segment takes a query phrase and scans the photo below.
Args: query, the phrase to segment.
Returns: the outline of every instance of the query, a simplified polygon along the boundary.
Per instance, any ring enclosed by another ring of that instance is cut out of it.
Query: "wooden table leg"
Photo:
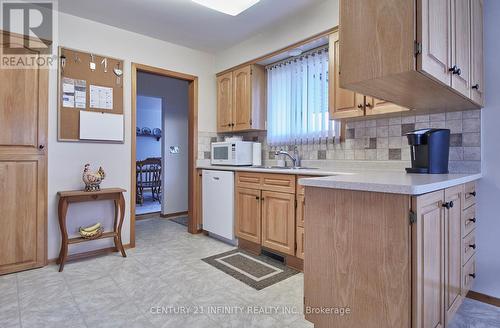
[[[115,201],[115,217],[116,219],[118,217],[118,211],[117,211],[119,208],[119,214],[118,226],[116,226],[116,220],[115,218],[115,232],[117,233],[115,237],[114,238],[116,248],[120,251],[123,257],[127,257],[122,243],[121,237],[122,233],[122,227],[124,219],[125,211],[125,200],[122,192],[120,195],[117,205],[117,201]]]
[[[68,201],[64,198],[59,198],[58,211],[59,223],[61,234],[61,247],[58,262],[60,264],[59,268],[59,272],[63,272],[65,262],[67,258],[68,252],[68,236],[66,224],[66,218],[68,206]]]

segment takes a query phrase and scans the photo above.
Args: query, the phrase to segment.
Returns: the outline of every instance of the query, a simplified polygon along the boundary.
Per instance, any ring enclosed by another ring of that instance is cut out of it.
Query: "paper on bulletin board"
[[[84,80],[75,80],[74,87],[74,92],[75,100],[74,98],[75,103],[75,107],[81,109],[85,109],[86,107],[86,81]]]
[[[90,85],[90,108],[102,109],[109,110],[113,110],[113,88],[93,85]]]
[[[70,108],[74,108],[75,106],[75,80],[70,78],[64,77],[63,76],[62,83],[62,106],[65,107]]]

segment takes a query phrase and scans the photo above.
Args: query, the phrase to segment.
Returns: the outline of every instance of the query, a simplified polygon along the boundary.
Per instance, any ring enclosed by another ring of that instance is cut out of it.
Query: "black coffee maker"
[[[406,134],[410,147],[412,168],[406,168],[407,173],[447,174],[448,172],[450,139],[450,129],[421,129],[410,132]]]

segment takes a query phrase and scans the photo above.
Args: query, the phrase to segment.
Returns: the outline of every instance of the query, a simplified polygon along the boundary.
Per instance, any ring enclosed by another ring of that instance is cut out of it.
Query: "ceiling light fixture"
[[[230,15],[235,16],[246,10],[254,5],[261,0],[191,0],[196,3],[217,11]]]

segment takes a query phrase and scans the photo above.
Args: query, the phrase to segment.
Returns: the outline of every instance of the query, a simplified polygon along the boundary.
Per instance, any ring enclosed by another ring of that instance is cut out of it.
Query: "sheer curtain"
[[[268,87],[268,101],[267,110],[268,114],[267,129],[267,135],[268,143],[272,146],[311,143],[334,137],[339,128],[334,129],[339,125],[329,119],[328,106],[328,49],[324,47],[309,52],[301,56],[277,63],[267,67]]]

